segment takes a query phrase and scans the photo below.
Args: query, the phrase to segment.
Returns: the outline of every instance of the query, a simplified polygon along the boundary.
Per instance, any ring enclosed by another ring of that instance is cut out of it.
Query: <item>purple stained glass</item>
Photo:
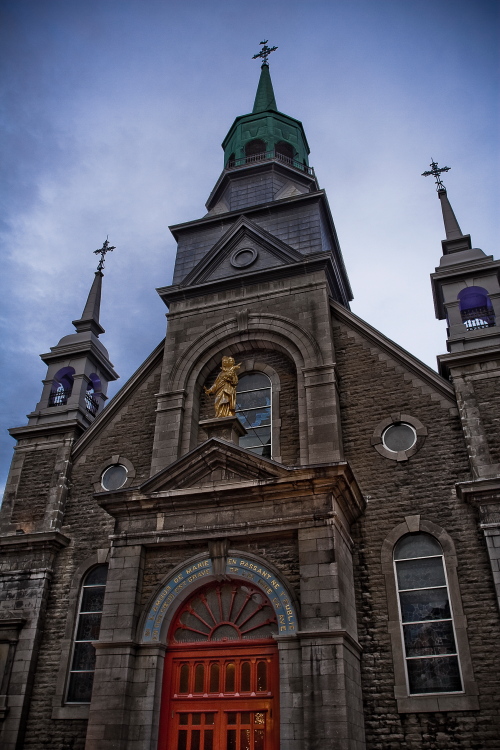
[[[431,622],[419,624],[404,625],[403,628],[407,657],[439,655],[440,654],[456,654],[456,647],[452,623],[451,620],[443,622]]]
[[[407,661],[409,682],[410,686],[410,693],[414,694],[427,693],[454,692],[461,691],[462,687],[459,669],[458,660],[456,656],[422,659],[410,659]]]
[[[400,594],[401,608],[403,622],[417,622],[442,619],[451,619],[451,614],[447,589],[445,588],[429,589],[404,592]]]
[[[430,557],[423,559],[399,561],[396,565],[399,589],[416,589],[446,585],[443,565],[441,557]]]

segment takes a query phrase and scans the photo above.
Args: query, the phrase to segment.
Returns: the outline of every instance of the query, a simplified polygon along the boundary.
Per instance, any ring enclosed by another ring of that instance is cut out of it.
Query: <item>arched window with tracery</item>
[[[238,380],[236,399],[236,414],[248,433],[241,438],[238,445],[266,458],[271,458],[272,454],[271,431],[271,405],[272,393],[271,382],[268,376],[261,372],[243,373]]]
[[[252,584],[235,581],[211,583],[199,590],[179,609],[170,627],[169,648],[165,665],[159,750],[278,750],[278,654],[274,636],[278,629],[274,608],[263,592]]]
[[[75,628],[66,702],[71,703],[90,703],[94,677],[96,654],[92,641],[97,641],[99,637],[108,569],[108,565],[98,565],[90,570],[84,578],[80,593],[78,612]]]
[[[442,548],[437,539],[426,533],[414,533],[402,537],[394,548],[394,561],[399,602],[402,637],[404,646],[409,695],[462,692],[462,681],[451,606]]]

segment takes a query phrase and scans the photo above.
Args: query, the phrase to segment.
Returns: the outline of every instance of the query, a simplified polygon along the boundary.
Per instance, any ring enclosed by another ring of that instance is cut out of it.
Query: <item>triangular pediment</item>
[[[174,491],[180,489],[197,488],[241,482],[271,480],[287,476],[289,470],[272,460],[263,458],[247,450],[217,438],[211,438],[142,484],[140,489],[143,494]]]
[[[266,231],[246,217],[241,217],[223,236],[206,255],[184,279],[183,285],[194,285],[263,270],[300,261],[303,257],[299,252]]]

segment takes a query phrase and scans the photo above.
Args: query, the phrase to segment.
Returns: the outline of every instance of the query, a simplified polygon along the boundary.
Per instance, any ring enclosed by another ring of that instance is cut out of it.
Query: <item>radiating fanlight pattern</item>
[[[191,598],[180,612],[174,625],[174,641],[179,643],[213,641],[246,640],[269,638],[277,632],[277,621],[273,608],[263,593],[254,586],[237,584],[228,582],[210,584]]]

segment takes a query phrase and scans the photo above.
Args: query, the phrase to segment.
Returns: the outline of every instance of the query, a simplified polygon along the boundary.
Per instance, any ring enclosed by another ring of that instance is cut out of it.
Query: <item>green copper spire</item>
[[[257,113],[269,110],[277,111],[277,107],[268,64],[263,63],[261,67],[261,73],[252,113]]]
[[[278,111],[268,65],[267,58],[277,47],[268,48],[266,40],[260,43],[263,49],[253,57],[263,59],[258,87],[252,112],[236,118],[222,144],[225,168],[234,168],[275,158],[277,153],[286,159],[297,169],[297,163],[301,169],[308,168],[308,160],[309,148],[301,122]]]

